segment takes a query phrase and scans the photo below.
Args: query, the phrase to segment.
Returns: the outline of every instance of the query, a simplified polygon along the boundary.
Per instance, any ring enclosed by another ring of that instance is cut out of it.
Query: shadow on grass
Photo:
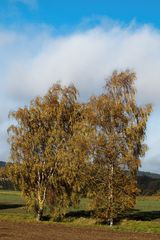
[[[160,211],[145,211],[133,210],[135,211],[131,211],[126,214],[125,213],[123,218],[125,218],[129,220],[144,221],[151,221],[156,219],[160,219]]]
[[[0,203],[0,210],[8,209],[12,209],[19,208],[24,206],[24,204],[19,204],[5,203]]]
[[[65,214],[65,218],[81,218],[79,217],[89,218],[93,216],[94,215],[94,211],[92,210],[79,210],[77,211],[71,211]]]
[[[118,216],[114,221],[115,224],[119,224],[122,220],[127,219],[127,220],[144,221],[151,221],[156,219],[160,219],[160,211],[139,211],[138,209],[135,209],[131,210],[126,213],[124,213]],[[82,217],[86,218],[90,218],[94,216],[95,215],[95,211],[92,210],[88,211],[82,210],[78,210],[80,211],[74,211],[68,212],[65,216],[66,219],[77,218],[75,219]],[[108,222],[103,220],[97,223],[104,225],[102,224],[108,224]]]
[[[42,217],[42,221],[44,221],[48,222],[51,218],[51,216],[49,215],[45,215]]]

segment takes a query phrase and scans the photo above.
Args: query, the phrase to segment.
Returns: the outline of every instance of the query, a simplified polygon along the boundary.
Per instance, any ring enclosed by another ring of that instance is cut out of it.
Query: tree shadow
[[[151,221],[156,219],[160,219],[160,211],[141,211],[137,209],[132,209],[134,210],[131,210],[126,213],[121,214],[116,218],[114,222],[116,223],[114,224],[120,224],[118,223],[125,219],[129,220],[142,221]]]
[[[76,211],[71,211],[65,214],[65,218],[78,218],[82,217],[86,218],[90,218],[94,215],[94,211],[92,210],[78,210]]]
[[[19,204],[5,203],[0,203],[0,210],[11,209],[13,209],[22,207],[26,206],[23,204]]]
[[[48,222],[51,218],[51,216],[49,215],[46,215],[42,216],[42,221],[43,221],[46,222],[44,221]]]
[[[126,216],[128,220],[144,221],[151,221],[157,219],[159,219],[160,217],[160,211],[139,211],[132,213],[128,214],[128,216]]]
[[[121,214],[115,219],[114,220],[114,224],[119,224],[122,220],[127,219],[127,220],[144,221],[151,221],[156,219],[160,219],[160,211],[141,211],[137,209],[133,209],[125,213]],[[81,218],[79,217],[89,218],[93,217],[95,215],[95,211],[93,210],[79,210],[77,211],[71,211],[65,214],[65,218],[67,219],[72,218]],[[103,221],[98,222],[103,225],[103,224],[107,224],[109,222],[101,220]]]

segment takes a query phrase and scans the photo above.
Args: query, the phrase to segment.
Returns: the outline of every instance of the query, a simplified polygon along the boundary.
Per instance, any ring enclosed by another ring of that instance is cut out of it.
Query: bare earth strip
[[[114,232],[99,228],[81,227],[74,227],[58,224],[50,224],[28,223],[17,223],[7,222],[3,221],[5,222],[0,222],[0,240],[56,240],[110,240],[160,240],[160,234],[140,233],[126,233]]]

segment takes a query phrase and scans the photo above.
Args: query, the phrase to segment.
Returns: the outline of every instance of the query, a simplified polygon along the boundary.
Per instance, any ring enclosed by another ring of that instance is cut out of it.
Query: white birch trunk
[[[108,221],[109,219],[109,224],[112,228],[113,224],[113,176],[114,170],[113,163],[111,163],[110,166],[110,170],[109,185],[109,201],[110,215]]]
[[[38,207],[37,219],[38,221],[42,220],[44,207],[45,202],[46,198],[46,192],[47,188],[43,186],[45,179],[45,177],[42,171],[42,176],[38,170],[38,191],[37,193]]]

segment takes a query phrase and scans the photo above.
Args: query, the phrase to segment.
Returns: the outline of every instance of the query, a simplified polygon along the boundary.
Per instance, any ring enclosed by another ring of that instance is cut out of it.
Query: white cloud
[[[160,105],[160,43],[160,31],[149,26],[136,27],[132,28],[131,26],[123,28],[119,25],[114,25],[110,28],[104,25],[83,31],[78,31],[65,36],[55,36],[46,29],[37,30],[34,34],[29,32],[21,33],[0,31],[0,52],[1,50],[0,63],[4,66],[0,68],[1,77],[0,82],[4,83],[4,88],[6,92],[5,96],[0,97],[9,104],[6,104],[8,110],[14,106],[22,105],[28,103],[28,100],[39,94],[43,95],[53,83],[60,80],[63,84],[68,84],[72,81],[79,88],[82,98],[85,99],[91,95],[100,92],[104,84],[104,79],[110,75],[114,69],[123,70],[129,68],[136,71],[138,79],[136,83],[138,91],[138,102],[143,103],[152,102],[157,105]],[[149,138],[153,139],[152,132]],[[144,161],[144,168],[147,166]]]
[[[134,30],[115,27],[107,31],[101,27],[89,30],[84,32],[74,33],[68,36],[62,37],[55,37],[50,35],[37,44],[37,39],[42,37],[41,32],[33,39],[28,36],[23,37],[21,40],[17,39],[17,45],[15,42],[12,47],[16,50],[13,62],[13,52],[6,76],[6,78],[9,82],[9,87],[13,96],[34,96],[37,94],[43,94],[53,82],[59,80],[65,83],[74,82],[80,89],[82,93],[88,96],[92,93],[97,92],[104,83],[104,79],[115,69],[123,69],[130,68],[136,71],[138,79],[137,84],[140,102],[148,102],[160,103],[160,96],[158,87],[160,71],[159,67],[160,63],[160,55],[159,51],[160,47],[160,33],[150,27],[145,26],[139,29]]]

